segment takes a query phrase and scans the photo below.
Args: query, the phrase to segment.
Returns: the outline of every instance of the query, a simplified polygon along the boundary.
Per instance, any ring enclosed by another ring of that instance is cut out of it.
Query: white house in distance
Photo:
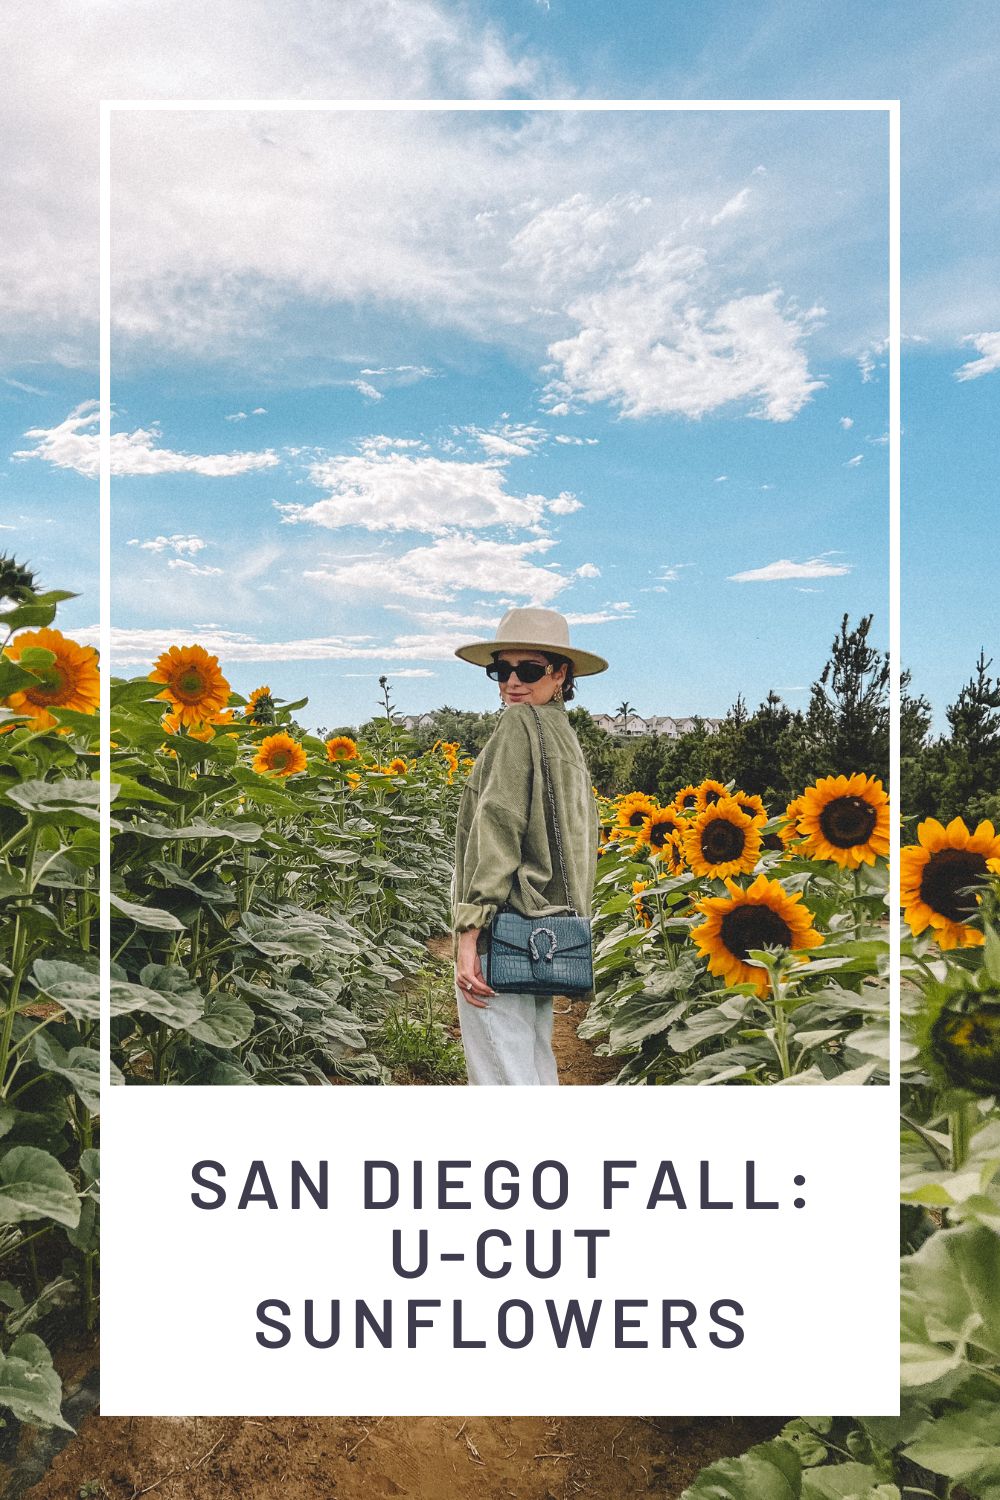
[[[623,725],[621,716],[599,713],[592,715],[594,723],[608,734],[620,737],[663,736],[670,738],[677,738],[695,729],[696,721],[694,717],[680,717],[656,715],[645,717],[633,712],[628,715]],[[427,712],[417,715],[406,715],[397,721],[409,731],[433,726],[436,717],[433,713]],[[701,721],[709,733],[717,732],[723,720],[716,718],[705,718]]]
[[[655,715],[646,717],[633,712],[628,714],[623,724],[621,716],[599,713],[592,715],[594,723],[611,735],[622,737],[661,736],[677,738],[696,729],[695,717]],[[723,721],[717,718],[705,718],[700,721],[709,733],[716,733]]]

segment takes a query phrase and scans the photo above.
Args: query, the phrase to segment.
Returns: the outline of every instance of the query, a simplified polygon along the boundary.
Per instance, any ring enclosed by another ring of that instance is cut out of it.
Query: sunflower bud
[[[943,1005],[930,1028],[930,1051],[949,1084],[985,1095],[1000,1093],[1000,991],[966,995],[954,1002]]]
[[[13,557],[2,554],[0,558],[0,597],[22,602],[36,592],[36,576],[30,568],[17,562]]]

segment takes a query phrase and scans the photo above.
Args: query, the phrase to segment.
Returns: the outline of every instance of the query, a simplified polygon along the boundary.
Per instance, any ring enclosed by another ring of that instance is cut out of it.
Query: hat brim
[[[583,651],[575,647],[561,646],[533,641],[493,641],[473,642],[456,649],[455,655],[461,659],[484,668],[491,663],[495,652],[507,650],[531,650],[564,656],[572,662],[575,676],[595,675],[608,669],[608,662],[595,654]]]

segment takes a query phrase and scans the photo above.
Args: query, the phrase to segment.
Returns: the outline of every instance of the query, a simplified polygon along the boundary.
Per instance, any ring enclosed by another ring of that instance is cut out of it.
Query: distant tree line
[[[716,731],[696,717],[692,730],[676,738],[650,735],[627,739],[605,732],[582,707],[568,709],[595,784],[604,796],[638,789],[666,799],[679,787],[713,777],[760,795],[772,811],[778,811],[805,786],[821,776],[862,771],[879,777],[889,787],[889,663],[887,654],[870,644],[871,614],[852,627],[845,615],[804,709],[791,709],[773,689],[752,713],[740,695]],[[932,706],[924,696],[911,694],[909,673],[902,674],[900,807],[904,818],[989,818],[1000,827],[1000,679],[991,676],[992,663],[981,651],[972,676],[946,710],[947,732],[931,735]],[[402,736],[414,751],[428,750],[436,740],[458,741],[463,755],[476,756],[493,731],[501,711],[480,713],[444,706],[433,713],[430,723]],[[364,737],[388,726],[384,717],[360,727]]]

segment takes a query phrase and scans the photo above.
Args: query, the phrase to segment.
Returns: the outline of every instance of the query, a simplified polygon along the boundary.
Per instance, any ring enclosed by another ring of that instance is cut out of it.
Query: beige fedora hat
[[[503,649],[548,651],[568,658],[572,662],[575,676],[596,674],[608,669],[608,663],[601,657],[570,644],[568,624],[564,616],[553,610],[537,607],[524,607],[509,609],[499,623],[494,640],[470,643],[457,649],[454,654],[464,660],[480,666],[489,666],[495,653]]]

